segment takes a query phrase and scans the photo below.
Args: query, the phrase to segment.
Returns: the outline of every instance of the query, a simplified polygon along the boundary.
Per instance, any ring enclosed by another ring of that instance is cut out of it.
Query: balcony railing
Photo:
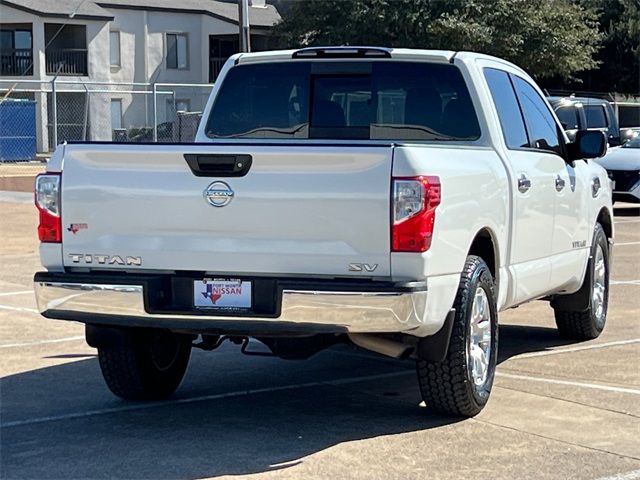
[[[209,82],[211,83],[215,82],[215,81],[226,61],[229,57],[210,57],[209,62]]]
[[[0,75],[5,76],[12,76],[33,75],[33,57],[31,49],[0,49]]]
[[[57,75],[84,76],[88,75],[87,60],[87,49],[47,49],[45,53],[46,61],[46,73],[49,75]]]

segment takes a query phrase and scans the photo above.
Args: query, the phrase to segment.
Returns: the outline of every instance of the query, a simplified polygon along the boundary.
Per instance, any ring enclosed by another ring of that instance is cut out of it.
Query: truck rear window
[[[213,138],[312,139],[433,140],[437,141],[472,140],[479,138],[480,129],[466,84],[458,68],[452,65],[403,62],[322,62],[293,61],[281,63],[243,65],[232,68],[224,79],[207,122],[207,135]]]

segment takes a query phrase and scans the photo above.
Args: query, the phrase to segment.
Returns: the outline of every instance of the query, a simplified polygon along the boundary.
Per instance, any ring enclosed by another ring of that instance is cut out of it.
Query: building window
[[[88,76],[88,60],[87,37],[87,29],[86,25],[79,25],[52,23],[53,24],[45,23],[45,66],[47,75]]]
[[[121,66],[121,59],[120,36],[120,31],[110,31],[110,66]]]
[[[191,111],[191,103],[189,99],[171,99],[167,99],[166,108],[166,115],[167,121],[172,121],[177,118],[177,112],[187,112]]]
[[[188,69],[188,38],[187,34],[167,34],[167,69]]]
[[[0,27],[0,75],[20,76],[27,75],[33,75],[32,34],[30,25],[22,24],[2,24]]]
[[[111,99],[111,124],[112,130],[119,129],[123,128],[122,105],[122,99]]]
[[[212,83],[215,81],[227,59],[232,55],[239,52],[239,44],[238,35],[217,35],[219,36],[209,35],[209,82]]]
[[[184,100],[176,100],[175,105],[176,112],[189,112],[190,110],[190,100],[186,99],[182,99]]]

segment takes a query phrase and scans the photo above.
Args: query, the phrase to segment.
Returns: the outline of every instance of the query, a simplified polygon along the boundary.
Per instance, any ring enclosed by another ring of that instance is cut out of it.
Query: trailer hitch
[[[251,356],[275,357],[274,353],[270,351],[254,351],[248,350],[250,339],[246,336],[222,335],[223,336],[211,335],[202,335],[202,340],[198,343],[193,343],[192,346],[206,351],[211,351],[217,349],[227,340],[232,343],[237,345],[241,345],[240,353]]]

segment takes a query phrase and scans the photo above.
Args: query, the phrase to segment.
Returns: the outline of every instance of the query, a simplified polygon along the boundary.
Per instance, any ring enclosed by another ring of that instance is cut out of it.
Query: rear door
[[[310,275],[386,277],[390,275],[390,184],[392,146],[310,146],[246,145],[237,143],[233,145],[68,145],[65,152],[62,195],[63,247],[66,267],[109,269],[191,271],[227,274],[265,275]],[[368,266],[355,271],[349,266],[352,262]],[[193,171],[184,154],[191,155]]]

